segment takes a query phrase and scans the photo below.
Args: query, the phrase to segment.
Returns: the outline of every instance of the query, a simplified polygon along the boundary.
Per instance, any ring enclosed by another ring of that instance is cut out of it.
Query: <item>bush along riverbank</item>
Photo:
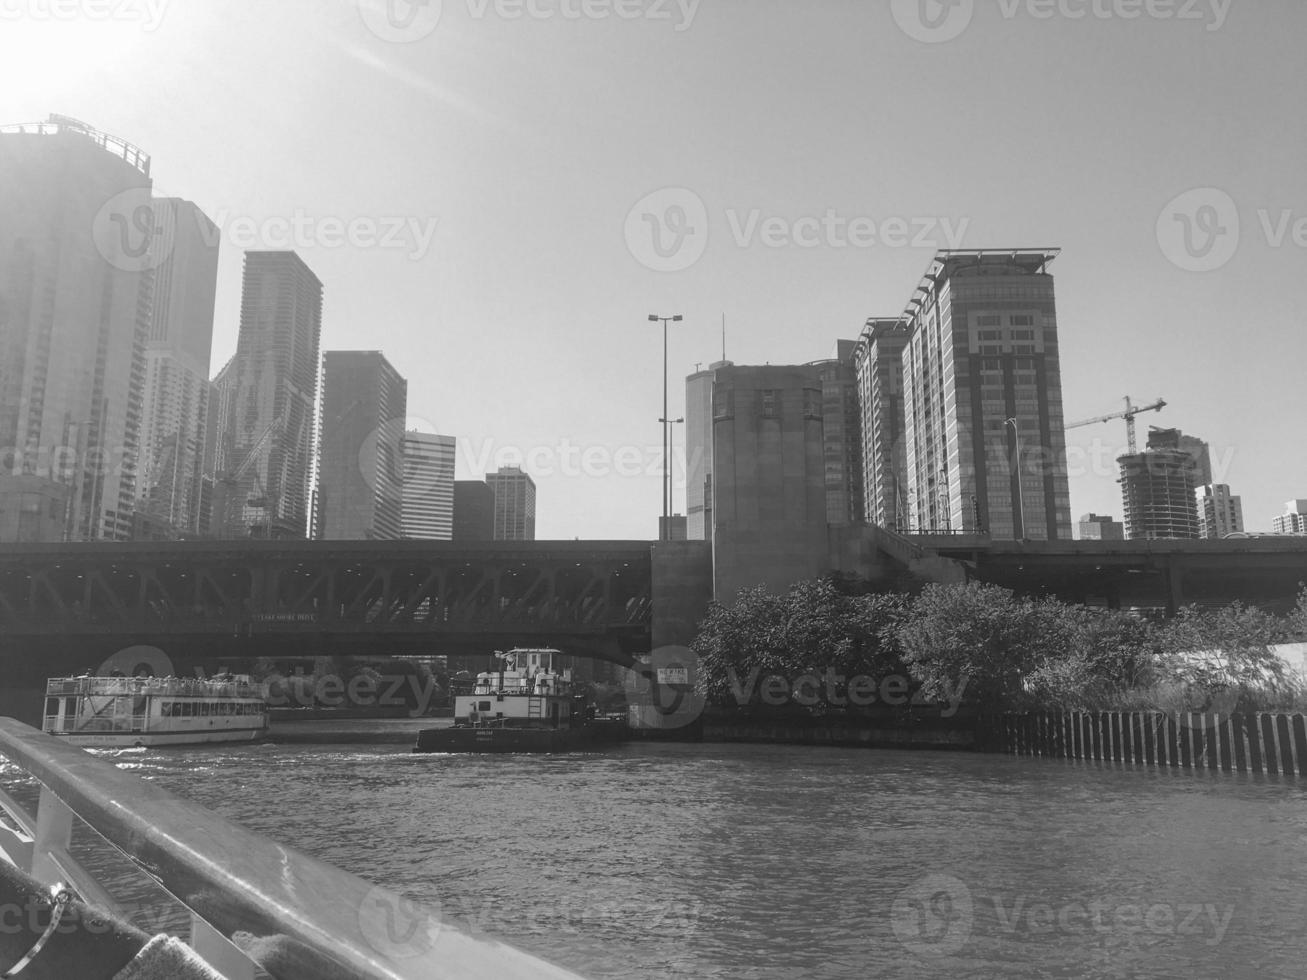
[[[1237,603],[1215,609],[1187,608],[1166,622],[1130,612],[1070,605],[1050,599],[1028,599],[990,585],[928,586],[913,591],[874,592],[851,580],[834,578],[800,584],[781,594],[757,588],[741,592],[732,606],[713,604],[690,648],[703,715],[696,726],[705,739],[880,745],[979,747],[994,744],[988,735],[977,740],[979,719],[1010,713],[1137,712],[1146,715],[1297,713],[1307,707],[1307,687],[1300,672],[1278,655],[1275,647],[1307,637],[1307,590],[1287,617]]]

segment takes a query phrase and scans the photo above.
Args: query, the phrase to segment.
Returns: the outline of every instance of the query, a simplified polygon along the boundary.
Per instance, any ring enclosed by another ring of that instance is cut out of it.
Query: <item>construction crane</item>
[[[1135,406],[1132,402],[1130,396],[1125,396],[1126,411],[1093,418],[1067,425],[1066,429],[1072,429],[1124,418],[1127,424],[1129,454],[1134,455],[1137,451],[1135,416],[1146,412],[1163,410],[1167,403],[1160,398],[1151,404],[1144,406]]]

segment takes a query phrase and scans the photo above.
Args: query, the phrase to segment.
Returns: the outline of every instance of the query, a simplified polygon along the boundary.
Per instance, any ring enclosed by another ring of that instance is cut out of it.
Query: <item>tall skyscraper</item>
[[[1197,489],[1197,504],[1200,526],[1200,537],[1206,539],[1221,539],[1230,534],[1244,533],[1244,524],[1241,498],[1231,494],[1229,485],[1219,484],[1210,484]]]
[[[209,374],[219,253],[219,229],[191,202],[168,197],[154,202],[158,233],[153,241],[159,261],[154,273],[153,306],[145,351],[146,379],[142,413],[141,463],[137,491],[137,512],[172,534],[201,532],[200,509],[210,383]]]
[[[910,334],[902,318],[868,320],[854,355],[861,415],[864,520],[890,530],[907,530],[899,524],[907,515],[906,445],[904,441],[902,356]]]
[[[223,446],[217,453],[222,465],[215,477],[215,499],[221,498],[220,537],[306,537],[308,527],[314,403],[316,398],[323,295],[323,285],[296,253],[283,250],[246,253],[239,338],[228,382],[232,387],[226,418],[219,425]]]
[[[1124,540],[1125,536],[1124,525],[1107,516],[1102,516],[1090,513],[1082,516],[1079,522],[1079,539],[1084,540]]]
[[[899,520],[900,528],[918,532],[986,532],[998,539],[1070,540],[1072,536],[1053,277],[1047,271],[1058,250],[943,251],[937,254],[903,317],[908,338],[903,354],[904,418],[907,488],[907,521]]]
[[[383,355],[376,351],[327,351],[323,356],[323,387],[321,407],[314,538],[329,540],[400,539],[404,534],[403,492],[405,424],[407,408],[407,383]]]
[[[517,467],[501,467],[496,473],[487,475],[486,481],[494,493],[494,519],[493,532],[495,540],[535,540],[536,510],[536,486],[531,477]]]
[[[721,368],[733,366],[731,361],[723,360],[711,364],[707,370],[697,371],[686,378],[686,531],[688,540],[708,540],[712,534],[712,385],[715,372]]]
[[[1273,518],[1273,529],[1275,533],[1280,534],[1303,535],[1307,534],[1307,500],[1297,499],[1286,502],[1286,512]]]
[[[472,481],[455,481],[454,487],[453,541],[494,541],[495,498],[493,489],[483,480]]]
[[[1191,454],[1181,449],[1157,448],[1119,458],[1126,534],[1130,540],[1195,539],[1199,537],[1199,518],[1193,480],[1194,466]]]
[[[155,222],[151,207],[150,159],[140,149],[75,120],[53,115],[46,123],[0,127],[0,475],[0,527],[23,540],[126,540],[132,535],[137,486],[146,341],[151,309],[151,260]]]
[[[456,437],[409,431],[403,437],[403,531],[406,538],[424,540],[448,541],[454,539]]]

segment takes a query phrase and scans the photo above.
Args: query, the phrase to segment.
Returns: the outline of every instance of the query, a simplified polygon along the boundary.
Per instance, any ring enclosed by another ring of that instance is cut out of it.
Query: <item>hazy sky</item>
[[[661,333],[648,313],[685,314],[671,336],[672,417],[683,415],[684,374],[720,356],[720,317],[729,320],[728,356],[738,363],[793,363],[827,356],[836,337],[855,337],[868,316],[900,313],[937,247],[1062,247],[1055,271],[1067,420],[1114,412],[1125,395],[1170,405],[1139,422],[1180,427],[1211,442],[1218,477],[1242,495],[1249,529],[1267,529],[1287,498],[1307,496],[1303,373],[1307,360],[1307,130],[1305,123],[1307,8],[1298,0],[870,0],[446,0],[415,7],[401,0],[0,0],[0,124],[68,114],[138,144],[153,156],[156,193],[193,199],[224,228],[213,371],[235,350],[243,248],[294,247],[325,283],[324,349],[381,349],[409,381],[409,415],[458,438],[460,479],[524,455],[539,484],[539,538],[654,538],[660,506]],[[1122,421],[1069,432],[1073,514],[1122,512],[1113,458],[1125,448]]]

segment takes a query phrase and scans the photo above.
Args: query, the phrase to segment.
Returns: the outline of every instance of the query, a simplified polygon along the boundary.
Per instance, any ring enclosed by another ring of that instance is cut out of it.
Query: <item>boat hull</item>
[[[78,734],[50,733],[55,737],[72,745],[85,748],[123,748],[249,742],[266,734],[267,729],[229,729],[202,731],[82,733]]]
[[[588,750],[622,741],[625,733],[617,726],[590,725],[573,728],[557,728],[465,726],[461,725],[445,728],[420,730],[413,753],[557,753]]]

